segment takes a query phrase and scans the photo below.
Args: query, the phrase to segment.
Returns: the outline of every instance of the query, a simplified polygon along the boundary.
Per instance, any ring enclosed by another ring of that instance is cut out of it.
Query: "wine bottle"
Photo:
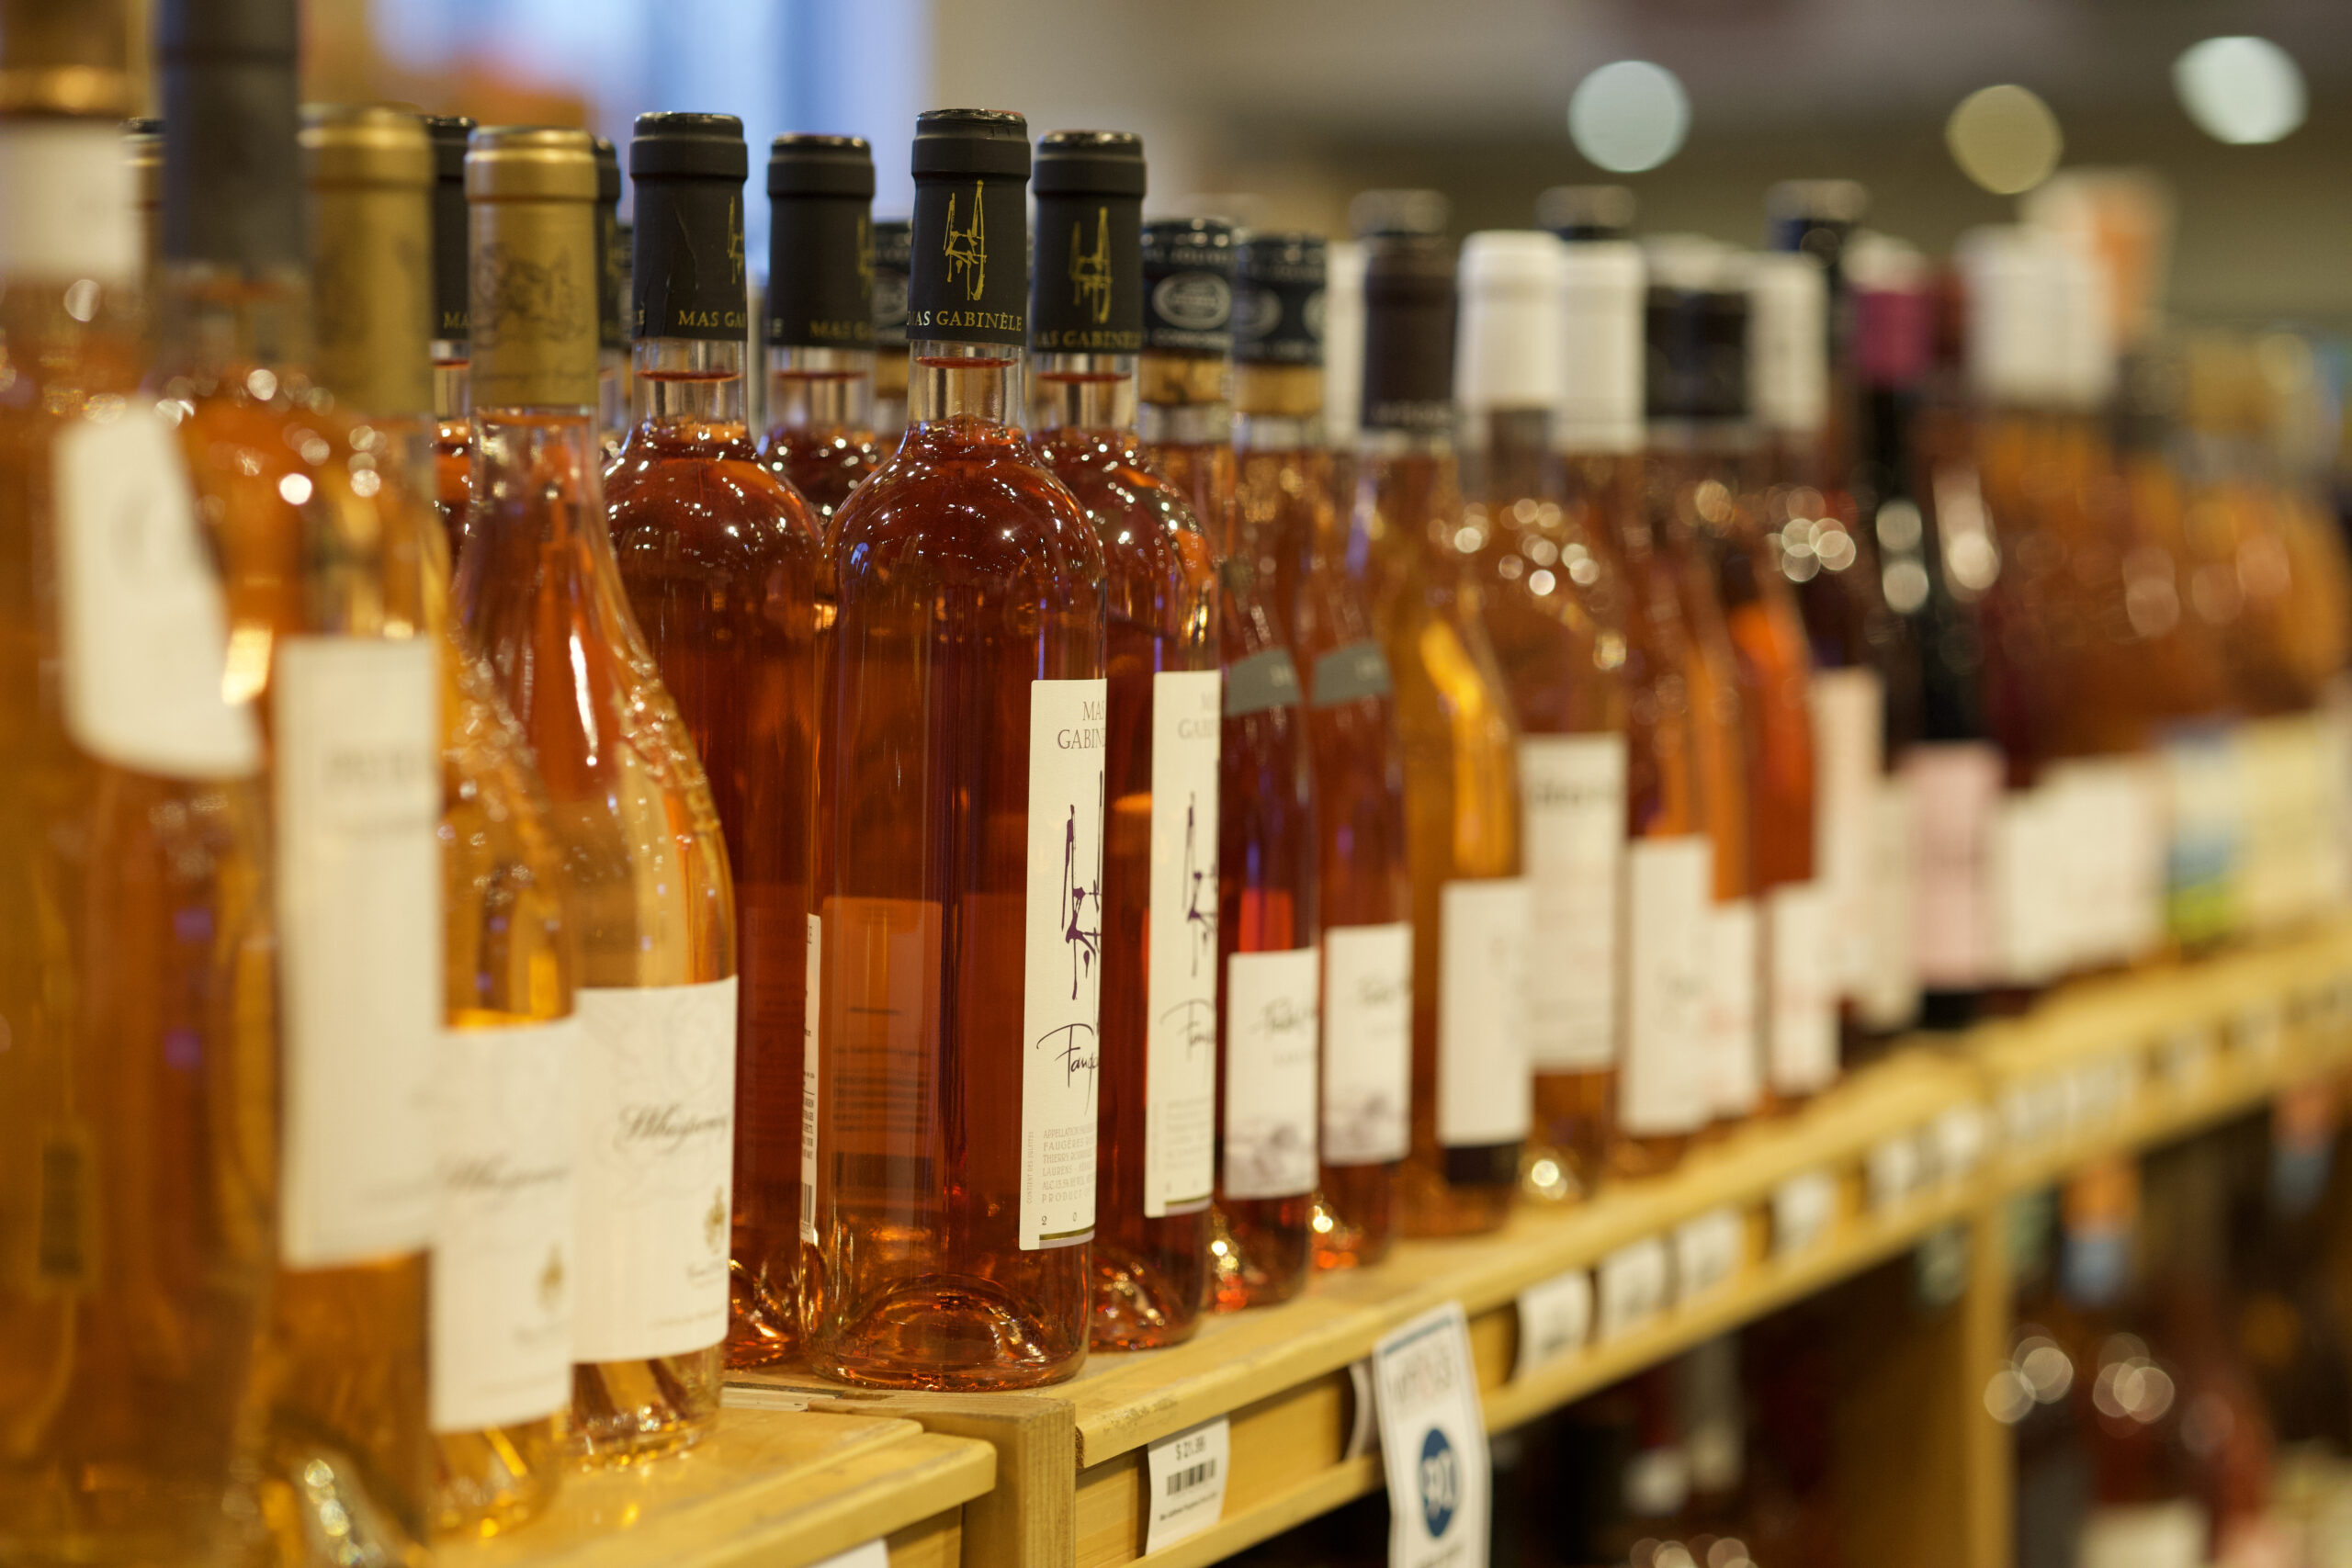
[[[431,200],[431,344],[435,434],[435,494],[453,562],[462,541],[461,528],[470,502],[471,435],[469,371],[470,330],[468,291],[468,214],[462,169],[468,140],[477,122],[465,116],[433,116],[424,121],[432,141],[435,176]]]
[[[1219,710],[1216,577],[1209,543],[1180,492],[1148,467],[1136,423],[1135,367],[1146,338],[1140,216],[1146,170],[1140,140],[1126,132],[1055,131],[1041,139],[1035,156],[1037,243],[1030,306],[1032,446],[1078,501],[1102,543],[1107,581],[1107,831],[1102,863],[1102,1090],[1092,1264],[1092,1344],[1101,1348],[1140,1348],[1190,1338],[1207,1293],[1211,1202],[1216,1187]],[[1304,1151],[1283,1145],[1276,1155],[1312,1159],[1311,1135]]]
[[[873,426],[876,440],[886,452],[896,446],[907,425],[910,366],[907,351],[911,223],[906,219],[875,220],[871,226],[875,359],[873,377]]]
[[[623,176],[617,149],[608,139],[593,137],[597,179],[594,214],[597,263],[594,291],[598,344],[596,425],[601,452],[608,462],[615,456],[630,423],[631,402],[629,381],[631,353],[628,310],[631,304],[629,279],[633,238],[630,226],[620,221],[617,208],[623,193]]]
[[[713,796],[684,726],[629,607],[607,525],[594,429],[598,349],[584,302],[596,270],[594,146],[581,131],[497,127],[476,131],[468,151],[475,441],[474,500],[455,584],[457,611],[527,738],[547,784],[572,895],[570,909],[579,961],[578,1228],[574,1249],[572,1449],[592,1462],[625,1461],[695,1443],[716,1420],[727,1319],[738,1001],[732,891]]]
[[[839,615],[820,654],[816,895],[818,908],[815,1201],[819,1276],[810,1287],[809,1359],[826,1373],[857,1382],[972,1390],[1035,1385],[1072,1375],[1087,1353],[1096,1173],[1106,715],[1104,553],[1082,510],[1011,424],[1025,344],[1026,125],[1017,114],[942,109],[920,118],[912,154],[918,201],[910,283],[910,430],[897,451],[836,514],[829,547]]]
[[[762,458],[804,499],[820,536],[851,491],[878,466],[884,455],[875,434],[872,411],[876,366],[874,233],[870,215],[874,174],[870,146],[860,137],[791,133],[774,140],[765,176],[772,214],[764,337],[768,346],[769,425]]]
[[[1327,249],[1318,238],[1297,234],[1251,234],[1236,251],[1236,528],[1283,638],[1306,673],[1306,729],[1317,805],[1318,947],[1322,954],[1320,1182],[1312,1229],[1317,1266],[1340,1269],[1376,1261],[1387,1254],[1395,1235],[1395,1170],[1408,1147],[1411,1085],[1411,897],[1406,857],[1403,769],[1389,670],[1360,585],[1349,571],[1343,457],[1329,447],[1320,421],[1327,404],[1320,327],[1328,321]]]

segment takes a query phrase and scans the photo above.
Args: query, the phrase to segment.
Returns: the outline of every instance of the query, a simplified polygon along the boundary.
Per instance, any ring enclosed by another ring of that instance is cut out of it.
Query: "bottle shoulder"
[[[913,431],[897,453],[846,501],[831,524],[831,552],[846,593],[854,579],[866,572],[920,564],[935,579],[975,579],[1039,570],[1069,583],[1099,582],[1104,572],[1103,548],[1085,511],[1060,479],[1017,441],[929,439]]]

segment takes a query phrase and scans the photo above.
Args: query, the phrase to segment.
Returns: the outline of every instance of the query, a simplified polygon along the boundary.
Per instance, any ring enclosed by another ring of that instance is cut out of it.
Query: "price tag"
[[[1828,1172],[1815,1170],[1791,1177],[1776,1187],[1772,1199],[1772,1229],[1774,1256],[1785,1258],[1808,1250],[1823,1238],[1836,1214],[1837,1183]]]
[[[2232,1030],[2234,1043],[2238,1049],[2258,1056],[2268,1057],[2276,1055],[2284,1044],[2285,1031],[2281,1010],[2275,1002],[2264,1002],[2243,1009],[2233,1021]]]
[[[2078,1066],[2066,1080],[2069,1128],[2079,1131],[2102,1125],[2119,1115],[2134,1088],[2133,1058],[2122,1054]]]
[[[1371,1450],[1377,1439],[1378,1432],[1371,1361],[1367,1359],[1351,1363],[1348,1369],[1353,1398],[1351,1429],[1343,1449],[1343,1458],[1352,1459]]]
[[[1947,1189],[1962,1184],[1982,1165],[1992,1139],[1991,1122],[1983,1108],[1973,1103],[1951,1107],[1938,1116],[1926,1135],[1934,1152],[1934,1165],[1937,1177]]]
[[[1372,1359],[1392,1522],[1390,1568],[1484,1568],[1487,1561],[1490,1473],[1488,1453],[1463,1308],[1451,1302],[1393,1331],[1377,1344]]]
[[[2156,1052],[2162,1077],[2177,1090],[2187,1091],[2195,1089],[2211,1072],[2217,1052],[2212,1032],[2205,1026],[2192,1025],[2177,1030],[2164,1038]]]
[[[1212,1527],[1220,1520],[1226,1496],[1230,1442],[1228,1418],[1222,1416],[1150,1443],[1146,1455],[1149,1502],[1146,1552],[1158,1551]]]
[[[883,1540],[876,1539],[813,1564],[810,1568],[889,1568],[887,1546]]]
[[[1725,1205],[1685,1221],[1674,1231],[1677,1303],[1688,1303],[1721,1286],[1732,1277],[1740,1261],[1745,1231],[1739,1211]]]
[[[1515,1380],[1583,1346],[1590,1332],[1593,1314],[1593,1291],[1590,1274],[1577,1269],[1527,1289],[1518,1298],[1519,1347],[1512,1375]]]
[[[808,1394],[804,1391],[794,1391],[761,1386],[743,1386],[729,1385],[721,1390],[721,1404],[724,1408],[792,1412],[806,1411],[808,1407]]]
[[[1869,1204],[1873,1213],[1883,1214],[1907,1200],[1921,1183],[1920,1145],[1912,1134],[1905,1134],[1883,1140],[1869,1151],[1865,1164],[1866,1186]]]
[[[1655,1317],[1666,1306],[1668,1278],[1668,1258],[1664,1240],[1651,1236],[1620,1248],[1602,1259],[1599,1268],[1599,1338],[1604,1342],[1623,1337]]]

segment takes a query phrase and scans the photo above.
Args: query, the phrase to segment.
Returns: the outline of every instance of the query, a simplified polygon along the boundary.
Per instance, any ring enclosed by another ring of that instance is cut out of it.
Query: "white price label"
[[[1598,1337],[1603,1342],[1616,1339],[1646,1324],[1666,1307],[1668,1280],[1668,1257],[1665,1241],[1654,1236],[1623,1247],[1601,1259],[1598,1271],[1600,1303]]]
[[[2285,1031],[2282,1010],[2273,1001],[2248,1007],[2241,1010],[2233,1021],[2231,1030],[2233,1043],[2241,1051],[2266,1057],[2276,1055],[2284,1043]]]
[[[1920,1185],[1922,1177],[1919,1143],[1911,1134],[1901,1134],[1880,1141],[1866,1155],[1865,1172],[1869,1205],[1873,1213],[1883,1214],[1905,1202]]]
[[[1147,1474],[1149,1497],[1146,1552],[1156,1552],[1215,1526],[1222,1517],[1230,1458],[1229,1419],[1222,1416],[1150,1443],[1147,1452]]]
[[[1463,1307],[1448,1302],[1384,1337],[1372,1356],[1380,1432],[1392,1517],[1390,1568],[1484,1568],[1487,1561],[1490,1483],[1489,1457]]]
[[[2113,1121],[2132,1096],[2136,1077],[2134,1057],[2120,1055],[2077,1066],[2067,1080],[2067,1118],[2070,1127],[2078,1131]]]
[[[1972,1103],[1951,1107],[1937,1117],[1928,1134],[1934,1150],[1936,1175],[1949,1188],[1963,1181],[1981,1166],[1992,1140],[1991,1122],[1984,1109]]]
[[[1512,1375],[1515,1380],[1582,1347],[1590,1334],[1593,1315],[1593,1288],[1590,1275],[1583,1269],[1574,1269],[1526,1289],[1518,1298],[1519,1345]]]
[[[1772,1233],[1774,1256],[1785,1258],[1810,1249],[1825,1236],[1836,1215],[1837,1184],[1829,1172],[1815,1170],[1789,1178],[1777,1187],[1772,1196]]]
[[[1343,1459],[1352,1459],[1371,1450],[1377,1441],[1378,1430],[1371,1361],[1368,1358],[1350,1363],[1348,1369],[1352,1396],[1351,1417],[1349,1434],[1343,1448]]]
[[[813,1564],[810,1568],[888,1568],[888,1556],[886,1541],[876,1539]]]
[[[1744,1247],[1744,1227],[1738,1209],[1724,1205],[1679,1224],[1674,1233],[1676,1280],[1675,1300],[1679,1303],[1690,1302],[1727,1283],[1738,1268]]]

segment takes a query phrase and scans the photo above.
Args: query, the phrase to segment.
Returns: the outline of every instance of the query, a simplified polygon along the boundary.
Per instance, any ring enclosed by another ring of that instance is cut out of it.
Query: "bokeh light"
[[[1957,106],[1946,124],[1946,142],[1954,159],[1971,180],[1988,191],[2004,196],[2018,195],[2044,182],[2056,168],[2064,142],[2055,115],[2037,95],[2018,85],[1997,85],[1973,92]]]
[[[1646,61],[1630,60],[1605,64],[1587,75],[1572,95],[1567,112],[1569,132],[1577,150],[1593,164],[1615,173],[1635,173],[1657,168],[1681,148],[1690,125],[1690,102],[1680,81],[1667,68]]]
[[[2247,145],[2277,141],[2297,129],[2306,117],[2307,100],[2303,76],[2292,57],[2270,40],[2251,35],[2210,38],[2188,49],[2176,60],[2173,70],[2176,89],[2188,114],[2204,131],[2226,144]]]

